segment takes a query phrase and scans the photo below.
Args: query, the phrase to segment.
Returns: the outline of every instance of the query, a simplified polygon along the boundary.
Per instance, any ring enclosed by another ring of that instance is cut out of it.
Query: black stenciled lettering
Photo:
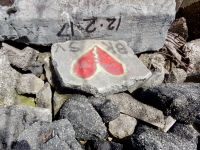
[[[62,34],[62,32],[63,32],[65,28],[69,28],[69,26],[66,22],[62,27],[61,29],[57,34],[57,36],[71,36],[68,34]]]
[[[113,46],[111,42],[108,42],[108,44],[104,42],[101,42],[102,44],[106,46],[106,50],[111,51],[111,53],[116,54],[116,51],[115,51]]]
[[[128,52],[123,44],[119,43],[118,42],[115,46],[115,47],[119,53],[123,54],[127,54]]]
[[[70,22],[71,28],[71,35],[74,36],[74,33],[73,22]]]
[[[76,52],[80,51],[80,48],[76,46],[77,42],[70,42],[69,47],[70,51],[72,52]]]
[[[121,21],[121,17],[120,16],[118,23],[117,28],[116,26],[116,31],[117,31],[120,25]]]
[[[110,22],[110,23],[107,28],[108,30],[112,30],[116,27],[112,26],[116,20],[115,18],[107,18],[107,21]]]
[[[66,51],[63,47],[58,44],[56,44],[57,47],[55,52],[58,52],[59,47],[60,48],[64,51]]]
[[[95,31],[97,29],[95,27],[92,29],[89,28],[94,24],[95,24],[95,23],[97,19],[98,18],[94,17],[90,19],[83,19],[83,21],[90,21],[90,22],[87,26],[85,30],[86,32],[91,33]]]

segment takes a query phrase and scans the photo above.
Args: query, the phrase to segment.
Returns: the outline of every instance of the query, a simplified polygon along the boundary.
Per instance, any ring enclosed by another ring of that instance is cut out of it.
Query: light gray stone
[[[167,132],[174,124],[176,122],[175,118],[174,120],[171,116],[165,116],[165,123],[164,128],[160,129],[164,132]]]
[[[59,94],[59,93],[55,91],[53,97],[53,107],[54,117],[56,115],[61,107],[65,101],[69,99],[72,95],[70,94]]]
[[[55,87],[53,80],[52,72],[51,69],[53,69],[52,66],[50,58],[50,56],[49,56],[45,58],[44,59],[44,63],[45,61],[44,68],[46,77],[48,81],[52,87]]]
[[[52,110],[52,93],[51,89],[50,84],[46,82],[44,86],[37,92],[39,93],[36,93],[36,100],[35,98],[36,107],[48,108],[48,109]]]
[[[44,85],[44,81],[43,81],[39,78],[37,77],[33,74],[23,74],[19,79],[17,82],[17,84],[16,89],[19,94],[34,94],[38,93],[38,92]]]
[[[196,40],[191,41],[185,44],[183,48],[183,52],[185,56],[185,57],[189,59],[189,65],[191,69],[191,70],[188,71],[189,75],[188,73],[189,76],[194,75],[200,74],[200,39],[196,39]]]
[[[18,140],[14,147],[14,150],[19,150],[23,149],[24,145],[25,145],[29,144],[30,149],[37,150],[41,149],[42,150],[82,150],[80,144],[76,141],[75,136],[75,132],[70,122],[66,119],[62,119],[62,120],[55,121],[50,123],[44,122],[37,122],[25,130],[18,136]],[[27,142],[25,144],[21,141],[23,141]]]
[[[43,72],[43,68],[44,62],[42,61],[33,61],[32,63],[28,68],[29,71],[30,69],[31,73],[35,74],[38,78]]]
[[[78,1],[73,0],[63,1],[58,0],[41,2],[37,0],[16,0],[10,9],[10,7],[0,7],[0,29],[1,27],[0,36],[1,40],[9,39],[27,43],[42,45],[47,45],[58,42],[63,42],[67,40],[93,39],[110,40],[125,40],[132,49],[137,53],[138,53],[150,50],[158,50],[163,46],[166,34],[171,23],[175,17],[175,6],[176,4],[174,0],[149,0],[148,2],[145,0],[128,0],[124,1],[118,0],[105,0],[95,1],[97,0],[87,1],[84,0]]]
[[[110,122],[109,123],[109,131],[113,136],[117,138],[122,139],[131,135],[132,135],[135,129],[135,127],[137,124],[137,120],[134,118],[124,114],[120,114],[120,116],[114,120]]]
[[[124,93],[119,93],[121,94],[117,94],[106,96],[106,98],[114,101],[118,104],[120,108],[120,112],[122,113],[136,118],[149,123],[158,127],[163,128],[165,123],[164,119],[164,115],[163,115],[162,111],[159,110],[155,108],[142,103],[138,101],[128,94]]]
[[[1,50],[6,56],[7,54],[8,59],[11,65],[15,66],[24,70],[28,70],[28,67],[31,66],[31,65],[36,59],[39,53],[38,51],[30,47],[27,47],[22,50],[16,48],[9,45],[5,43],[2,43],[2,47]]]
[[[173,68],[173,69],[170,73],[165,76],[165,78],[164,82],[167,83],[182,83],[186,80],[187,74],[183,69],[179,68]]]
[[[0,141],[1,143],[5,143],[6,146],[7,144],[7,149],[10,149],[11,147],[12,142],[15,142],[20,133],[32,125],[34,122],[41,121],[51,122],[52,120],[52,115],[50,110],[49,109],[37,108],[21,106],[10,106],[4,107],[0,106],[0,121],[1,119],[0,128],[0,135],[1,133]],[[3,148],[0,147],[2,150]]]
[[[116,41],[94,40],[83,40],[81,41],[68,41],[64,43],[57,43],[53,45],[51,50],[52,54],[52,59],[54,67],[61,84],[61,86],[80,90],[97,95],[105,95],[127,90],[127,89],[135,86],[139,83],[141,83],[146,79],[151,76],[151,73],[145,66],[137,57],[124,41]]]
[[[17,93],[15,89],[16,87],[17,81],[19,78],[19,73],[10,66],[7,56],[5,55],[0,51],[0,105],[12,105],[16,103],[17,99]]]

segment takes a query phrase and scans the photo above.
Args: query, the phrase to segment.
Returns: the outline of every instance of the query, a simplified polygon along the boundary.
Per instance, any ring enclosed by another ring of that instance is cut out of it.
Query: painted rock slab
[[[91,40],[84,40],[80,41],[68,41],[64,43],[57,43],[53,45],[51,49],[52,55],[52,62],[59,79],[62,86],[80,90],[97,95],[104,95],[127,90],[128,88],[136,86],[140,83],[147,78],[151,76],[151,73],[145,66],[137,57],[133,52],[132,49],[127,46],[126,42],[122,41]]]
[[[175,17],[175,0],[105,0],[51,0],[47,1],[35,0],[15,0],[13,6],[7,7],[0,3],[0,41],[9,39],[10,40],[17,40],[21,42],[43,45],[47,45],[68,40],[82,40],[87,39],[110,40],[124,40],[133,49],[135,53],[139,53],[150,50],[159,50],[164,44],[166,34],[171,23]]]

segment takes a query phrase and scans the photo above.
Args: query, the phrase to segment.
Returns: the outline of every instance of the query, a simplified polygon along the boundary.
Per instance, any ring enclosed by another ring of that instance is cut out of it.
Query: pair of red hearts
[[[104,68],[108,73],[115,75],[121,75],[125,72],[124,71],[122,64],[117,61],[111,56],[106,52],[99,47],[97,46],[96,46],[84,54],[74,63],[73,67],[73,71],[78,77],[83,78],[88,78],[92,76],[96,71],[97,69],[97,65],[95,64],[99,63],[103,69]]]

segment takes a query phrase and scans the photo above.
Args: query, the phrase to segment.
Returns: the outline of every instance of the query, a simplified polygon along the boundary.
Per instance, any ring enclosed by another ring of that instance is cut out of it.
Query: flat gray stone
[[[125,40],[131,48],[137,53],[138,53],[150,50],[158,50],[163,46],[166,34],[171,23],[175,17],[175,10],[176,4],[174,0],[149,0],[148,2],[145,0],[128,0],[124,1],[118,0],[102,0],[98,1],[94,0],[90,1],[81,0],[81,1],[70,0],[66,1],[55,0],[51,0],[47,2],[41,2],[38,0],[15,0],[12,7],[4,7],[0,6],[0,29],[1,27],[0,36],[0,40],[10,39],[11,40],[17,40],[22,42],[43,45],[47,45],[58,42],[63,42],[67,40],[93,39],[114,40]]]
[[[0,50],[0,105],[12,105],[16,104],[17,100],[17,93],[15,89],[16,88],[17,80],[19,79],[19,75],[20,75],[16,70],[11,67],[7,57],[8,56],[4,55]]]
[[[54,67],[61,84],[61,86],[80,90],[97,95],[105,95],[127,90],[128,89],[135,86],[139,83],[151,76],[151,73],[145,66],[137,57],[124,41],[116,41],[94,40],[83,40],[81,41],[68,41],[64,43],[57,43],[53,45],[51,50],[52,54],[52,59]]]
[[[136,118],[149,123],[158,127],[163,128],[165,123],[164,119],[164,115],[163,115],[162,111],[159,110],[155,108],[142,103],[138,101],[128,94],[124,93],[119,93],[121,94],[117,94],[106,96],[106,98],[114,101],[118,104],[120,108],[120,112],[122,113]]]
[[[17,84],[16,89],[19,94],[34,94],[38,93],[40,89],[44,86],[44,81],[43,81],[39,78],[34,75],[35,74],[23,74],[19,79],[17,82]]]
[[[0,135],[1,135],[0,139],[0,143],[5,143],[3,144],[7,145],[7,148],[10,149],[11,143],[16,141],[20,133],[32,125],[34,122],[41,121],[51,122],[52,120],[52,115],[50,110],[49,109],[37,108],[21,106],[10,106],[4,107],[0,106],[0,121],[1,119],[0,128]],[[3,148],[1,147],[0,147],[1,150]]]
[[[16,48],[9,45],[5,43],[2,43],[2,47],[1,50],[4,54],[8,56],[8,59],[11,65],[15,66],[24,70],[28,70],[28,67],[31,66],[31,65],[36,59],[39,53],[38,51],[30,47],[27,47],[22,50]]]

